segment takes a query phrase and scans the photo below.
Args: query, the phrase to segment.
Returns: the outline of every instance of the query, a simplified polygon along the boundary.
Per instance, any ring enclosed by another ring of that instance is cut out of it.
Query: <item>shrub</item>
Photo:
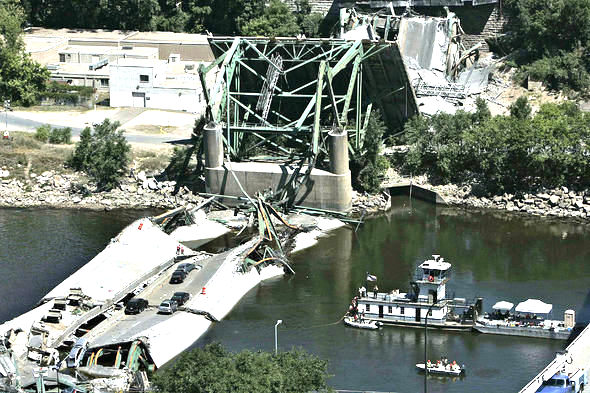
[[[41,142],[45,143],[49,140],[51,132],[51,126],[49,125],[42,125],[36,129],[35,138],[36,139]]]
[[[67,127],[63,128],[56,128],[52,129],[50,134],[49,137],[49,143],[56,144],[67,144],[71,143],[71,133],[72,131],[70,127]]]
[[[104,119],[103,123],[94,125],[94,129],[93,133],[88,126],[81,132],[80,140],[76,147],[72,156],[68,162],[70,166],[76,170],[85,171],[97,184],[98,190],[110,189],[117,185],[120,177],[125,173],[129,162],[129,155],[130,147],[124,136],[122,130],[117,130],[120,124],[119,122],[112,122],[108,119]]]

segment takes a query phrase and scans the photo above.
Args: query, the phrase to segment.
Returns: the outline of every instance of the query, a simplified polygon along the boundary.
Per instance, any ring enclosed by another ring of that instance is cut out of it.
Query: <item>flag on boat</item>
[[[377,277],[374,275],[372,275],[368,273],[367,272],[366,281],[368,281],[372,282],[377,281]]]

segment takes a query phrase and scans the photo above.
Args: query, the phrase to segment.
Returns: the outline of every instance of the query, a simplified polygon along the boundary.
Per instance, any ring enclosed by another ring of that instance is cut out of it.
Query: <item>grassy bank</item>
[[[73,171],[67,167],[66,162],[74,150],[75,144],[57,145],[40,142],[34,138],[34,134],[23,132],[12,132],[10,141],[0,140],[0,168],[10,171],[10,178],[25,180],[33,173],[40,174],[46,171],[52,171],[56,173],[72,173]],[[132,145],[131,156],[131,164],[137,172],[143,170],[149,173],[156,173],[166,168],[170,159],[171,150],[167,148],[156,147],[152,148],[141,147]]]

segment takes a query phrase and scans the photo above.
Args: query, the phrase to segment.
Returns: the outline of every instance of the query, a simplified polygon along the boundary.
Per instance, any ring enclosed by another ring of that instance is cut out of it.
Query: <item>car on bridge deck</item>
[[[146,299],[138,298],[131,298],[133,299],[129,300],[125,309],[125,314],[138,314],[140,313],[148,307],[148,302]]]
[[[184,278],[185,279],[187,275],[184,271],[178,270],[174,272],[173,273],[170,280],[170,282],[171,284],[180,283],[184,282]]]
[[[172,314],[176,311],[178,307],[178,303],[174,300],[170,299],[171,300],[164,300],[160,305],[158,309],[158,313],[167,314]]]
[[[190,294],[185,292],[175,292],[171,299],[177,302],[178,306],[181,306],[185,304],[189,299],[190,298]]]
[[[196,268],[195,264],[191,263],[182,263],[177,266],[176,271],[182,271],[188,275],[191,271],[196,269]]]
[[[69,354],[66,359],[66,363],[68,368],[78,367],[82,359],[88,348],[89,344],[88,340],[83,337],[78,339],[72,348]]]

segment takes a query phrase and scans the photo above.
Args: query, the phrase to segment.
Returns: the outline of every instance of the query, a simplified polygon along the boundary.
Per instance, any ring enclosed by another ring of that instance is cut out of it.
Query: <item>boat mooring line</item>
[[[345,313],[339,320],[335,322],[326,324],[318,325],[307,327],[290,328],[282,329],[283,330],[306,330],[310,329],[319,328],[336,325],[343,321],[343,320],[346,315]]]

